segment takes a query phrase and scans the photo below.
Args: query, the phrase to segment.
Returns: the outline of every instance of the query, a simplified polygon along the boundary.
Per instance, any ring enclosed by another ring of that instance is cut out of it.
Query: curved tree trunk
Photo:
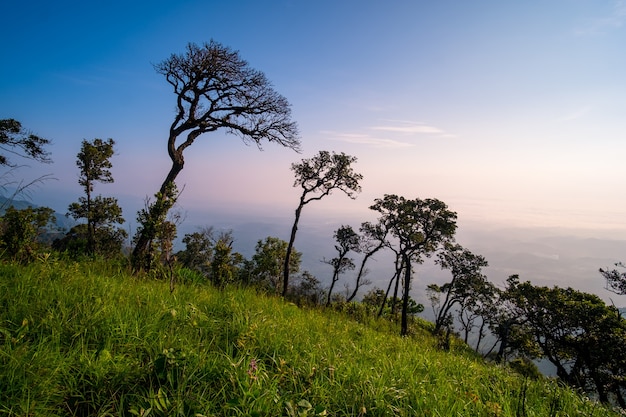
[[[401,319],[401,336],[405,336],[408,335],[408,314],[409,294],[411,278],[411,266],[409,257],[405,253],[403,256],[403,260],[405,271],[404,283],[403,300]]]
[[[146,223],[142,225],[141,232],[137,239],[135,246],[131,255],[131,261],[133,269],[136,272],[149,269],[152,261],[151,245],[157,234],[157,227],[159,220],[165,218],[170,206],[164,203],[167,196],[167,192],[175,182],[175,179],[182,170],[184,165],[184,161],[180,153],[178,160],[174,160],[171,169],[162,184],[158,194],[156,196],[156,201],[146,208],[148,217]]]
[[[292,227],[290,238],[287,248],[284,265],[283,272],[283,286],[282,295],[284,298],[287,294],[289,281],[290,269],[289,267],[290,263],[290,258],[292,253],[296,235],[298,227],[298,223],[300,218],[302,209],[304,205],[302,197],[298,206],[295,212],[295,218],[294,223]]]

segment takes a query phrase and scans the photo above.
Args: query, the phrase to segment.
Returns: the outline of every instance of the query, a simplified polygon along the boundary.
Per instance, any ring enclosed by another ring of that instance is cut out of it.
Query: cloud
[[[332,137],[332,139],[349,143],[367,145],[374,147],[385,148],[403,148],[415,146],[416,145],[410,143],[386,138],[373,137],[367,134],[349,133],[341,133],[329,131],[323,131],[322,134]]]
[[[412,134],[423,134],[436,135],[439,137],[451,138],[456,137],[455,135],[448,133],[439,128],[418,122],[399,120],[384,120],[385,124],[370,127],[369,130],[381,131],[393,133]]]
[[[578,109],[571,113],[567,114],[564,116],[557,119],[556,118],[556,122],[563,122],[575,120],[580,118],[584,116],[590,112],[592,108],[591,106],[585,106],[583,107]]]
[[[616,0],[613,5],[613,10],[611,14],[607,16],[593,19],[590,19],[584,28],[580,28],[575,32],[579,35],[592,35],[603,34],[612,29],[616,29],[622,27],[626,21],[626,0]]]

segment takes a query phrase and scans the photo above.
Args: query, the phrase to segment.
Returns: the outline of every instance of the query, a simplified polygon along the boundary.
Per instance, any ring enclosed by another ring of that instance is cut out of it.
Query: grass
[[[362,324],[334,311],[301,309],[280,299],[262,296],[251,289],[231,288],[222,291],[196,284],[179,285],[172,295],[166,282],[138,279],[128,275],[123,268],[103,263],[63,263],[48,258],[29,266],[0,264],[0,415],[17,416],[149,416],[486,416],[611,416],[611,411],[549,380],[527,380],[504,368],[488,365],[458,344],[451,353],[438,349],[436,340],[420,327],[414,328],[412,337],[400,338],[392,324],[372,320]]]

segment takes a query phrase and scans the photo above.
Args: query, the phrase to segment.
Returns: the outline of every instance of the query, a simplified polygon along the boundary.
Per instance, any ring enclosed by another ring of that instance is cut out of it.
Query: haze
[[[357,170],[364,174],[363,191],[355,202],[338,195],[306,208],[296,246],[305,253],[305,265],[324,274],[318,263],[322,257],[332,257],[332,231],[342,224],[357,225],[374,217],[367,207],[388,192],[411,198],[440,198],[459,214],[459,242],[490,260],[492,281],[501,282],[512,272],[534,282],[572,286],[607,297],[596,269],[626,259],[626,195],[623,191],[626,119],[625,46],[626,3],[622,1],[572,0],[513,2],[491,1],[284,1],[9,2],[3,6],[0,118],[16,118],[35,133],[53,140],[53,166],[35,166],[20,172],[28,178],[51,172],[59,181],[48,181],[32,198],[61,212],[81,194],[74,160],[82,139],[115,138],[118,155],[113,158],[115,183],[96,190],[119,199],[129,222],[147,197],[155,193],[169,168],[165,144],[176,98],[151,65],[182,51],[188,42],[218,41],[235,49],[255,68],[263,71],[290,103],[302,134],[303,154],[266,144],[263,152],[221,132],[203,136],[194,144],[178,182],[184,189],[179,208],[188,213],[183,233],[205,225],[234,229],[242,252],[251,252],[256,241],[272,233],[286,240],[297,199],[290,164],[325,149],[358,156]],[[425,268],[419,286],[436,279],[436,268]]]

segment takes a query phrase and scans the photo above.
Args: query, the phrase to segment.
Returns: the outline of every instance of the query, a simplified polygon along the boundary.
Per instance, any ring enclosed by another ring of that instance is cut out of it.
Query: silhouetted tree
[[[374,204],[369,208],[381,214],[380,220],[388,228],[390,236],[395,239],[404,274],[403,282],[401,332],[403,336],[408,334],[408,311],[409,295],[412,279],[411,275],[413,262],[422,263],[424,256],[428,257],[444,243],[452,240],[456,229],[456,213],[448,210],[447,205],[438,199],[418,199],[410,200],[394,195],[386,195],[381,199],[376,199]]]
[[[303,207],[312,201],[320,200],[335,190],[339,190],[343,192],[349,197],[354,199],[361,189],[359,183],[364,177],[353,170],[352,166],[358,158],[342,153],[321,151],[311,159],[303,159],[300,163],[292,164],[291,168],[295,175],[294,187],[300,187],[302,191],[295,213],[295,219],[292,228],[285,258],[285,267],[283,271],[283,288],[282,293],[284,297],[287,293],[289,281],[288,265],[290,260],[301,214]]]
[[[291,120],[291,110],[288,101],[276,92],[264,74],[252,68],[240,57],[239,53],[214,41],[200,46],[190,43],[183,54],[174,54],[155,66],[156,71],[165,77],[176,95],[176,113],[169,131],[167,149],[172,165],[156,195],[157,201],[140,217],[153,224],[165,217],[171,205],[160,200],[169,199],[175,180],[184,167],[184,152],[200,135],[222,129],[258,146],[265,140],[298,150],[300,145],[296,123]],[[154,239],[156,231],[152,226],[141,228],[132,255],[133,265],[136,270],[149,267],[147,252],[151,250],[150,242]]]
[[[19,195],[26,194],[31,187],[44,181],[52,178],[50,174],[43,175],[29,181],[25,181],[21,179],[15,180],[13,179],[17,171],[21,166],[11,160],[7,154],[10,154],[16,157],[43,163],[51,163],[50,153],[45,149],[51,142],[50,140],[36,135],[26,129],[24,129],[19,121],[12,119],[0,119],[0,167],[4,167],[8,169],[0,173],[0,189],[6,198],[0,205],[0,210],[10,206],[14,198]]]
[[[452,311],[456,306],[460,311],[461,315],[468,301],[476,296],[476,291],[481,291],[486,278],[481,272],[482,268],[489,265],[484,257],[474,254],[460,245],[447,243],[442,251],[438,253],[436,262],[444,269],[448,269],[452,275],[452,280],[442,285],[430,284],[427,289],[435,315],[435,333],[439,332],[443,327],[452,325],[453,320]]]
[[[622,262],[615,263],[615,269],[599,269],[599,271],[605,279],[606,285],[606,289],[617,294],[622,295],[626,294],[626,272],[618,270],[617,268],[625,269],[626,267]]]
[[[334,236],[336,243],[335,248],[338,252],[338,256],[328,261],[323,261],[333,267],[333,273],[329,290],[327,296],[326,306],[330,305],[331,298],[334,287],[341,274],[354,269],[355,265],[352,259],[347,257],[347,255],[350,251],[359,252],[360,248],[359,246],[360,242],[359,235],[355,232],[351,226],[342,226],[334,232]]]
[[[351,294],[347,298],[347,302],[353,301],[363,283],[363,278],[367,273],[366,264],[372,257],[375,254],[387,245],[386,237],[387,237],[388,230],[385,229],[384,224],[375,224],[368,222],[363,222],[360,228],[360,250],[363,255],[355,281],[355,287]]]
[[[33,133],[23,128],[19,121],[12,119],[2,119],[0,122],[0,150],[4,153],[0,153],[0,166],[7,166],[12,167],[17,166],[7,157],[6,153],[33,160],[44,163],[50,163],[51,161],[49,152],[45,150],[45,146],[50,145],[50,140],[33,134]]]

